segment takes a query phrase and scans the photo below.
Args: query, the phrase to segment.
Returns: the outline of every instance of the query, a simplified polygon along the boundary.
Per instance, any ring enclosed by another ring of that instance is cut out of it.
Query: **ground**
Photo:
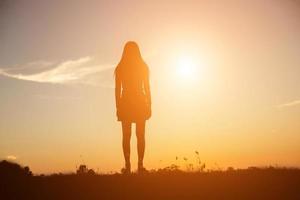
[[[4,169],[0,167],[0,199],[59,199],[69,199],[73,200],[80,199],[108,199],[112,200],[117,199],[153,199],[174,200],[181,199],[185,200],[194,199],[293,199],[300,199],[300,169],[275,168],[271,167],[267,168],[251,168],[240,170],[215,171],[197,172],[186,172],[169,169],[153,171],[149,173],[141,174],[124,175],[120,174],[57,174],[46,176],[38,176],[32,175],[28,167],[20,168],[24,173],[16,173],[17,169],[11,170]]]

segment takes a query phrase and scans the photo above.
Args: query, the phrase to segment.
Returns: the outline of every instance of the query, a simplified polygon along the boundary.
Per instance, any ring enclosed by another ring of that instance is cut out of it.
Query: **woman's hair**
[[[121,77],[125,75],[136,74],[143,76],[147,76],[149,72],[148,67],[144,61],[143,60],[138,46],[136,42],[132,41],[130,41],[125,44],[121,59],[115,70],[115,75],[117,75]]]

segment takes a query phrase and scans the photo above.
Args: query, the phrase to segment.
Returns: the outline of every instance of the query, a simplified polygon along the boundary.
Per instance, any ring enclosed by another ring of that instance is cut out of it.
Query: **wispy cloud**
[[[17,157],[13,155],[10,155],[6,156],[6,159],[11,160],[16,160],[17,158]]]
[[[55,63],[47,61],[41,60],[37,60],[39,61],[34,61],[29,63],[7,67],[5,68],[5,72],[10,73],[16,73],[14,74],[21,72],[29,72],[25,74],[29,74],[33,71],[40,71],[44,70],[49,67],[54,66]]]
[[[294,106],[300,105],[300,100],[296,100],[294,101],[288,102],[283,104],[277,105],[278,108],[282,108]]]
[[[5,69],[0,69],[0,75],[17,79],[37,82],[44,83],[57,83],[61,84],[68,83],[81,83],[92,84],[90,80],[85,80],[85,78],[98,72],[100,72],[112,66],[104,66],[93,64],[92,60],[94,60],[89,56],[74,60],[69,60],[61,63],[55,66],[50,69],[40,72],[32,74],[19,73],[17,74]],[[41,63],[47,66],[51,62],[47,63]]]

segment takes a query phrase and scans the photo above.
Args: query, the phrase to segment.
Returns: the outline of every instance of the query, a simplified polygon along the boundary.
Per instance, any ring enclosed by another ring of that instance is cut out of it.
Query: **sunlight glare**
[[[193,59],[189,57],[180,57],[177,64],[178,65],[177,68],[176,72],[179,79],[185,81],[185,82],[190,81],[196,80],[195,79],[197,75],[197,65],[194,59]]]

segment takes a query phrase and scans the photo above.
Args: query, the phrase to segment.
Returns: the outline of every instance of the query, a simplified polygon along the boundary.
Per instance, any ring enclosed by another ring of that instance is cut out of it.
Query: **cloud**
[[[32,74],[19,73],[17,74],[4,69],[0,69],[0,75],[8,77],[17,79],[30,81],[44,83],[52,83],[59,84],[72,83],[76,83],[91,84],[96,85],[99,83],[94,83],[89,80],[88,77],[111,67],[112,66],[104,66],[93,64],[93,59],[89,56],[83,57],[76,60],[70,60],[63,62],[52,68],[44,71]],[[49,65],[52,62],[45,62],[40,64]],[[34,65],[37,63],[33,61]],[[29,63],[32,67],[33,64]]]
[[[13,155],[10,155],[6,156],[6,159],[11,160],[16,160],[17,158],[17,157]]]
[[[37,60],[39,61],[34,61],[29,63],[20,65],[12,66],[5,68],[5,72],[10,73],[15,73],[13,74],[25,72],[26,74],[35,73],[37,71],[41,71],[54,66],[55,63],[47,61],[41,60]]]
[[[300,105],[300,100],[297,100],[293,101],[286,103],[278,105],[276,106],[279,108],[291,107],[292,106]]]

